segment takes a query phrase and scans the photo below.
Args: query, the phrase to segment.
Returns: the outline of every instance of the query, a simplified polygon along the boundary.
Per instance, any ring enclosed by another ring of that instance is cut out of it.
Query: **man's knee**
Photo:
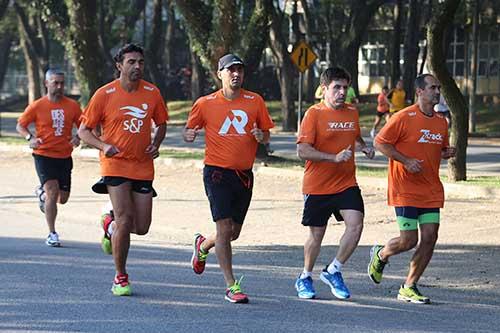
[[[150,225],[145,225],[143,226],[137,226],[135,231],[136,231],[137,236],[138,235],[146,235],[149,231]]]
[[[401,237],[400,240],[400,246],[403,251],[407,251],[414,248],[417,245],[418,241],[418,237],[416,236],[409,236],[407,237]]]

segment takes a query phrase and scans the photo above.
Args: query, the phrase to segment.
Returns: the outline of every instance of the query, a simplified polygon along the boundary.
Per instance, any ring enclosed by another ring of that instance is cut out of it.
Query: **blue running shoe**
[[[331,292],[332,292],[334,296],[340,299],[346,299],[350,297],[350,293],[348,289],[343,280],[342,274],[339,272],[335,272],[334,274],[330,274],[325,267],[320,275],[320,279],[331,288]]]
[[[299,298],[304,299],[311,299],[315,298],[316,293],[313,286],[313,281],[311,277],[308,277],[304,279],[301,279],[300,276],[298,277],[295,284],[295,289],[297,290],[298,296]]]

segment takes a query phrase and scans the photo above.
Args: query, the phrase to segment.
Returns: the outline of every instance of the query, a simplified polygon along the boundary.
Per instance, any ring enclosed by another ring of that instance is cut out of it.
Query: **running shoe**
[[[348,289],[343,280],[341,272],[336,272],[332,274],[328,273],[327,268],[325,268],[320,275],[320,279],[326,284],[330,287],[332,294],[336,297],[340,299],[346,299],[350,297],[350,293]]]
[[[309,277],[302,279],[301,280],[300,276],[298,277],[295,283],[295,288],[298,294],[298,297],[302,299],[314,299],[316,294],[315,290],[313,286],[313,281],[311,277]]]
[[[53,233],[49,233],[46,240],[46,245],[52,247],[60,247],[61,245],[58,234],[55,232]]]
[[[45,213],[45,192],[42,186],[43,185],[38,185],[35,190],[35,194],[37,197],[39,201],[38,204],[40,209],[42,213]]]
[[[427,297],[422,295],[418,289],[416,285],[414,285],[410,287],[406,287],[403,285],[401,285],[397,298],[399,300],[419,304],[430,304],[430,299]]]
[[[116,296],[130,296],[132,293],[130,284],[128,280],[128,274],[120,274],[122,275],[117,275],[114,280],[113,285],[111,289],[112,293]]]
[[[243,278],[243,276],[242,276],[239,281],[235,281],[233,285],[226,289],[225,294],[225,299],[230,302],[233,303],[248,303],[249,301],[248,296],[241,291],[241,282]]]
[[[201,274],[204,272],[206,261],[207,255],[208,257],[208,252],[205,252],[201,250],[201,245],[206,238],[199,233],[194,234],[194,243],[193,254],[191,260],[191,264],[193,271],[197,274]]]
[[[375,129],[371,129],[370,133],[370,137],[373,139],[374,138],[376,133],[375,134]]]
[[[374,245],[376,246],[373,246],[370,252],[370,261],[368,265],[368,274],[370,278],[374,283],[378,284],[381,282],[384,268],[387,263],[381,260],[379,256],[380,251],[382,250],[383,246],[378,245]]]
[[[112,245],[110,236],[109,236],[107,231],[109,227],[110,224],[114,221],[114,217],[111,211],[110,213],[106,213],[101,216],[101,225],[104,231],[104,235],[101,240],[101,247],[104,253],[107,254],[112,254]]]

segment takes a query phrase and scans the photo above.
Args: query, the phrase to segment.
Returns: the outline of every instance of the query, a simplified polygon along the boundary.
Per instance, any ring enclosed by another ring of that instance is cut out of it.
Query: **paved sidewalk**
[[[469,175],[491,175],[500,176],[500,139],[496,138],[469,138],[469,143],[467,155],[467,170]],[[187,143],[182,140],[182,126],[169,126],[167,132],[167,136],[161,147],[169,148],[194,150],[199,149],[204,149],[205,144],[203,132],[200,133],[200,137],[192,143]],[[295,133],[277,132],[273,132],[271,136],[271,147],[274,151],[274,155],[283,157],[296,158],[296,137]],[[2,117],[1,128],[1,134],[4,136],[17,136],[15,128],[17,119],[13,117]],[[357,159],[357,164],[362,166],[385,167],[387,163],[387,159],[378,153],[374,160],[368,160],[360,155]],[[446,174],[447,162],[443,161],[441,167],[441,172]],[[368,144],[372,144],[372,140],[366,132],[364,139]]]

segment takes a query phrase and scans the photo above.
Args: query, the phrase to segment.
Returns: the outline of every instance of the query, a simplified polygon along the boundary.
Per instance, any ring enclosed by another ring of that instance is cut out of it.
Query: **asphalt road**
[[[498,291],[465,290],[455,287],[465,283],[470,286],[478,277],[467,277],[469,281],[457,280],[447,288],[435,288],[431,285],[426,286],[436,301],[430,305],[415,305],[396,301],[396,276],[403,276],[408,255],[403,255],[387,270],[391,272],[383,283],[395,285],[391,288],[370,285],[364,272],[368,247],[358,249],[345,276],[353,295],[350,301],[335,300],[324,283],[316,282],[319,299],[312,301],[298,299],[294,293],[292,276],[298,270],[296,258],[301,257],[301,249],[296,247],[253,247],[237,248],[235,252],[236,270],[245,275],[244,286],[251,298],[248,305],[235,305],[224,301],[219,273],[212,256],[205,274],[196,277],[189,266],[190,248],[133,245],[128,263],[134,289],[133,297],[114,297],[109,290],[113,269],[111,258],[102,254],[97,244],[77,242],[65,242],[63,248],[47,248],[40,239],[0,237],[0,332],[199,332],[326,332],[497,332],[500,324],[500,296]],[[481,265],[497,265],[495,252],[499,249],[485,247],[455,248],[451,246],[440,246],[439,261],[433,263],[433,276],[470,260],[481,260]],[[466,252],[463,256],[453,255],[458,250]],[[334,251],[327,247],[323,251]]]

